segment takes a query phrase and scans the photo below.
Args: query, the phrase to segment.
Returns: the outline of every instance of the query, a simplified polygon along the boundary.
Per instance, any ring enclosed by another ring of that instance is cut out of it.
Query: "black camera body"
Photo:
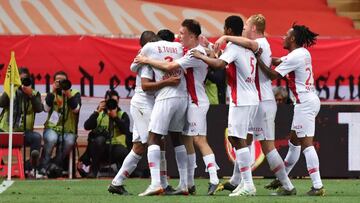
[[[56,90],[56,92],[58,95],[62,95],[62,90],[66,91],[70,89],[71,89],[72,85],[71,81],[67,79],[63,80],[60,80],[59,82],[59,86]]]
[[[105,108],[106,107],[104,111],[106,112],[116,109],[118,106],[118,102],[114,99],[108,99],[106,102]]]
[[[26,78],[21,78],[21,82],[23,86],[27,86],[25,87],[31,86],[32,82],[31,78],[29,77],[24,77]]]
[[[61,89],[67,91],[65,90],[69,90],[72,86],[72,84],[70,80],[66,79],[65,80],[61,80],[59,83]]]

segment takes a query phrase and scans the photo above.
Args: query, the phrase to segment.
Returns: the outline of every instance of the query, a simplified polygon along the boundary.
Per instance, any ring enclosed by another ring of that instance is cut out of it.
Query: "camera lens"
[[[22,85],[25,86],[30,86],[32,82],[31,79],[32,78],[26,77],[24,78],[22,78],[21,81]]]
[[[64,79],[66,80],[61,80],[60,82],[60,86],[62,90],[69,90],[70,89],[72,85],[70,81],[71,80]]]

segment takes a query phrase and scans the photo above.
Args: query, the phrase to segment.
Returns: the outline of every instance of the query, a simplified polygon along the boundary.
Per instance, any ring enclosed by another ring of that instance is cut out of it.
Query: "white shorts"
[[[257,112],[253,121],[251,125],[251,130],[253,131],[254,137],[257,140],[275,140],[275,120],[277,109],[277,105],[275,101],[273,100],[269,100],[265,101],[261,101],[259,104]]]
[[[306,102],[304,103],[296,104],[295,103],[293,120],[291,130],[295,131],[297,135],[298,138],[309,137],[313,137],[315,133],[315,119],[320,109],[320,102],[319,98],[315,98],[315,99]]]
[[[162,135],[167,135],[169,131],[172,132],[183,132],[184,127],[185,123],[185,119],[188,101],[187,96],[182,98],[170,98],[158,101],[156,101],[150,118],[149,128],[148,128],[151,132]]]
[[[231,136],[239,138],[246,139],[247,137],[247,133],[251,130],[250,128],[250,124],[253,120],[255,116],[258,106],[259,105],[251,105],[247,106],[240,106],[234,107],[236,106],[230,106],[229,108],[228,123],[228,136]]]
[[[192,103],[188,105],[187,114],[186,116],[187,118],[185,125],[184,131],[184,135],[191,136],[196,136],[200,135],[205,136],[207,135],[207,117],[206,117],[208,109],[209,109],[209,105],[197,106],[198,105]]]
[[[130,113],[132,117],[134,122],[133,127],[133,137],[132,141],[135,142],[140,142],[144,144],[147,143],[148,135],[148,128],[150,120],[150,118],[152,110],[148,108],[140,108],[133,105],[130,105]]]

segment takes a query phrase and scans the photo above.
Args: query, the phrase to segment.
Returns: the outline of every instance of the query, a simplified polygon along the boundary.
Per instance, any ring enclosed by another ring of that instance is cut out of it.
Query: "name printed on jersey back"
[[[169,53],[178,54],[178,48],[174,47],[161,46],[157,46],[158,53]]]

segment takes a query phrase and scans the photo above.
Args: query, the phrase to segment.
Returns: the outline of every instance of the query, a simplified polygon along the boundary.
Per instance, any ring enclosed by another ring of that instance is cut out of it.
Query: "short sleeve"
[[[140,78],[146,78],[152,80],[154,77],[154,73],[151,67],[147,65],[142,66],[139,70],[138,75],[139,73]]]
[[[225,49],[223,53],[219,58],[220,59],[224,61],[228,64],[229,64],[236,60],[236,50],[234,46],[236,45],[233,44],[228,44]]]
[[[151,52],[151,43],[147,43],[141,50],[139,54],[146,56],[149,56]]]
[[[282,61],[275,69],[276,73],[277,72],[284,77],[284,76],[293,71],[298,67],[299,67],[299,60],[295,57],[297,56],[291,55],[290,54],[284,57],[281,57],[281,61]]]
[[[194,57],[193,56],[192,58],[190,54],[186,54],[186,55],[174,61],[177,63],[181,66],[182,69],[193,68],[200,67],[202,66],[204,62],[201,60]]]

